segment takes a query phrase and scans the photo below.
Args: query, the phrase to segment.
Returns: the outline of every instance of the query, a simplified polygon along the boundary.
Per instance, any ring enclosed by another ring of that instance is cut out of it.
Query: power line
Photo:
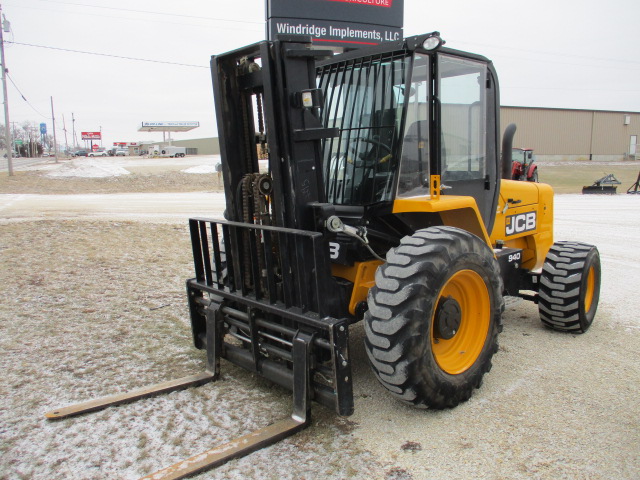
[[[167,24],[174,26],[181,25],[190,27],[194,27],[206,29],[212,29],[211,25],[206,25],[202,23],[190,22],[179,22],[174,19],[164,20],[148,18],[136,19],[130,16],[121,15],[109,15],[103,12],[98,12],[92,13],[88,12],[72,11],[71,14],[96,17],[103,19],[110,18],[121,20],[137,22],[143,21],[155,25],[160,23]],[[24,8],[39,11],[52,12],[58,14],[63,13],[54,6],[51,8],[36,6],[16,5],[8,2],[4,5],[10,5],[15,8]],[[261,29],[255,30],[249,26],[240,26],[234,25],[220,26],[216,25],[214,28],[217,30],[229,30],[237,32],[241,29],[242,31],[253,32],[261,31]],[[216,19],[211,17],[204,17],[200,20],[211,20],[216,21]],[[157,14],[160,15],[170,15],[168,14]],[[227,21],[224,18],[220,21]],[[196,19],[201,19],[196,17]]]
[[[462,40],[457,42],[462,45],[472,46],[474,48],[480,46],[489,48],[493,48],[501,50],[508,50],[536,55],[544,55],[545,59],[536,59],[517,57],[513,57],[506,55],[501,55],[505,58],[532,61],[558,63],[568,64],[566,62],[558,60],[557,61],[549,60],[549,57],[562,57],[596,61],[601,62],[603,61],[623,64],[628,66],[629,64],[636,65],[640,65],[638,61],[608,57],[598,57],[563,53],[560,51],[549,52],[538,50],[533,50],[494,44],[479,43]],[[580,66],[602,66],[598,65],[572,64]],[[455,37],[450,43],[456,42]],[[605,67],[608,68],[617,68],[615,67]]]
[[[85,7],[94,8],[140,13],[169,16],[174,17],[193,18],[201,20],[211,20],[238,23],[243,23],[264,25],[264,22],[223,18],[215,17],[211,17],[163,12],[144,10],[131,9],[93,5],[55,0],[38,0],[49,3],[54,3]]]
[[[11,76],[10,76],[8,71],[6,71],[6,75],[9,79],[10,81],[18,92],[23,100],[37,113],[41,116],[45,118],[50,120],[51,118],[43,114],[34,107],[27,99],[18,87]]]
[[[10,44],[26,46],[49,49],[68,52],[100,56],[146,62],[165,64],[199,68],[209,68],[208,66],[188,64],[173,62],[140,58],[101,53],[62,48],[58,47],[47,46],[11,41],[4,42]]]
[[[635,70],[640,68],[640,63],[632,62],[626,62],[626,64],[604,66],[600,64],[575,63],[558,59],[553,60],[548,58],[543,59],[516,57],[495,52],[491,59],[497,59],[499,58],[529,63],[556,64],[567,66],[585,67],[586,68],[603,70],[605,69],[610,70],[614,69],[627,71],[631,69]],[[616,60],[610,60],[613,62],[623,62]]]

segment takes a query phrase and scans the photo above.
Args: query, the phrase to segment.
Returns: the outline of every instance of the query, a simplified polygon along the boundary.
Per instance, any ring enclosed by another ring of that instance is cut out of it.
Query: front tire
[[[504,308],[502,279],[492,250],[479,238],[463,230],[451,227],[430,227],[403,238],[399,247],[388,252],[387,261],[376,272],[376,285],[370,290],[368,299],[369,309],[365,315],[366,349],[374,372],[382,384],[395,396],[406,403],[419,407],[439,409],[453,407],[469,399],[474,389],[480,387],[484,374],[491,370],[491,358],[498,348],[497,336],[502,329],[501,315]]]
[[[577,242],[555,242],[549,252],[544,263],[540,280],[539,293],[539,311],[541,320],[545,326],[555,330],[577,333],[585,333],[591,325],[595,316],[599,300],[601,277],[601,268],[599,252],[595,246]]]

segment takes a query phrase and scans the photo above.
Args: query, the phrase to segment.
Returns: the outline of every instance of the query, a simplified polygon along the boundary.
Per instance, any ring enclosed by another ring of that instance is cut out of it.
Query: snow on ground
[[[70,177],[99,178],[110,177],[130,174],[131,172],[120,166],[110,163],[106,163],[100,158],[95,158],[91,159],[83,157],[77,157],[70,161],[63,164],[58,168],[45,174],[50,177]]]
[[[214,173],[218,172],[218,166],[220,162],[220,156],[215,156],[218,158],[214,158],[214,163],[210,164],[208,163],[204,165],[195,166],[188,169],[182,170],[182,172],[187,173],[195,174],[208,173]],[[268,160],[259,160],[259,172],[267,172],[268,168]]]
[[[627,160],[625,161],[585,161],[587,160],[580,161],[576,160],[572,161],[565,160],[555,161],[554,160],[550,161],[542,160],[537,163],[542,166],[577,166],[598,165],[605,167],[622,166],[628,167],[629,166],[640,166],[640,161]]]
[[[220,155],[208,155],[204,156],[188,156],[180,159],[168,158],[149,158],[136,156],[128,157],[76,157],[69,160],[61,160],[58,164],[50,161],[19,168],[20,170],[31,171],[43,171],[48,177],[68,177],[99,178],[112,177],[131,174],[129,169],[134,168],[147,167],[151,165],[155,168],[178,166],[187,166],[188,168],[181,170],[186,173],[199,174],[216,173],[216,167],[220,162]]]
[[[48,219],[120,220],[159,223],[175,223],[186,224],[189,217],[202,217],[221,216],[225,206],[224,192],[181,192],[179,193],[129,193],[107,194],[46,195],[26,194],[8,194],[0,195],[0,224]]]
[[[356,411],[352,418],[360,427],[353,432],[379,459],[396,460],[411,473],[411,479],[559,479],[603,480],[612,478],[630,480],[640,478],[640,404],[636,396],[640,386],[640,329],[638,283],[640,276],[640,195],[556,195],[555,200],[555,239],[590,243],[598,246],[602,263],[602,281],[599,308],[591,329],[583,335],[567,335],[545,329],[540,322],[536,304],[524,301],[508,304],[503,317],[505,326],[500,338],[500,350],[493,360],[493,369],[484,379],[482,388],[466,403],[453,410],[427,413],[403,407],[385,398],[386,392],[368,373],[367,366],[354,361],[354,391],[367,393],[356,401]],[[411,455],[399,454],[397,444],[404,441],[417,443],[422,450]],[[352,328],[352,355],[357,358],[364,335],[358,328]],[[375,435],[376,441],[366,441]]]
[[[183,170],[181,172],[193,174],[211,173],[215,173],[217,172],[216,167],[215,165],[198,165],[200,166],[196,166]]]
[[[606,310],[616,325],[626,329],[635,329],[640,332],[640,318],[630,312],[640,312],[640,295],[638,295],[638,281],[640,274],[640,195],[576,195],[557,195],[555,199],[555,239],[578,241],[594,244],[598,247],[602,262],[602,298],[606,300],[600,310]]]
[[[290,395],[223,361],[223,381],[74,419],[47,423],[41,413],[58,406],[194,372],[203,366],[202,353],[191,348],[183,282],[192,272],[185,217],[200,214],[192,209],[206,203],[207,213],[224,208],[223,194],[137,194],[103,195],[0,195],[0,276],[5,302],[0,302],[0,365],[3,370],[0,386],[0,479],[73,479],[136,478],[284,416],[290,406]],[[394,400],[375,379],[367,363],[361,322],[350,328],[356,414],[344,421],[314,404],[314,424],[309,430],[215,471],[202,473],[197,479],[255,478],[280,479],[342,478],[388,480],[532,479],[633,480],[640,478],[640,406],[636,395],[640,387],[640,331],[638,281],[640,274],[640,196],[620,194],[611,196],[556,195],[555,204],[555,239],[595,243],[602,258],[602,288],[597,317],[586,335],[568,335],[543,329],[535,304],[523,301],[507,305],[503,331],[493,367],[471,399],[455,409],[435,412],[411,409]],[[126,168],[119,158],[104,163]],[[146,225],[146,221],[173,223],[177,225]],[[132,162],[148,164],[148,160],[126,159]]]

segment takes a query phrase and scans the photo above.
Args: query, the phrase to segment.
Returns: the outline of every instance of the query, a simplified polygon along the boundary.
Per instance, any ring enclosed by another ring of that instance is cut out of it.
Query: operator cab
[[[490,61],[483,57],[442,47],[438,34],[434,33],[383,46],[363,58],[358,50],[324,62],[318,68],[318,85],[323,93],[322,123],[325,128],[339,128],[339,136],[323,140],[323,173],[326,201],[335,206],[337,212],[358,206],[363,208],[362,221],[366,224],[385,212],[392,213],[396,199],[419,197],[430,200],[430,179],[433,174],[441,177],[441,195],[458,195],[474,197],[486,228],[490,232],[496,206],[499,182],[498,153],[498,91],[497,78]]]

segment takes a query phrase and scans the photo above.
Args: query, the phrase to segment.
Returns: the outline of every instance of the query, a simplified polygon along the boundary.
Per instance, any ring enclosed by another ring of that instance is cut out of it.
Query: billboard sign
[[[268,39],[273,40],[280,34],[310,35],[315,43],[322,45],[355,48],[378,44],[403,38],[404,0],[266,0],[267,34]]]
[[[82,140],[100,140],[101,138],[101,132],[81,132],[81,136]]]
[[[199,127],[200,125],[198,121],[161,121],[147,122],[143,121],[137,131],[150,132],[158,131],[169,132],[186,132]]]

